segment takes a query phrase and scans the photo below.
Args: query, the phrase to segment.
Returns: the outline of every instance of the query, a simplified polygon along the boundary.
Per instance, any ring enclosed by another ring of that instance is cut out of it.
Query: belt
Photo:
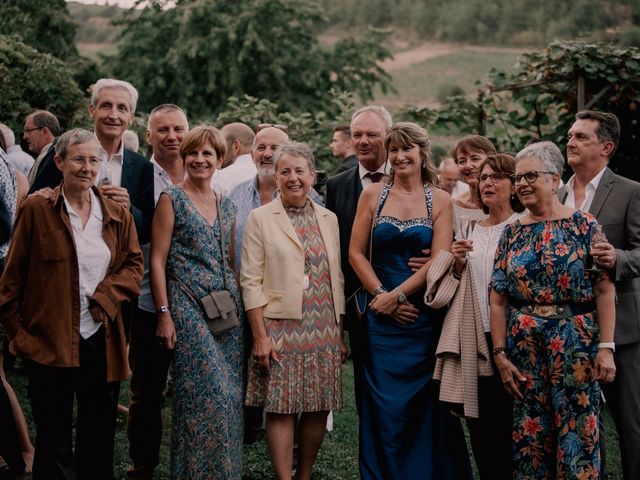
[[[510,306],[518,310],[523,314],[552,319],[559,319],[591,313],[595,311],[595,302],[587,302],[560,304],[528,304],[521,302],[511,301]]]

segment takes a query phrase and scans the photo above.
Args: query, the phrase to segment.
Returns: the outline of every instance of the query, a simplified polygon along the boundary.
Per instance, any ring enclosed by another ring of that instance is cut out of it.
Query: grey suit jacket
[[[610,272],[611,277],[615,282],[617,297],[615,337],[616,344],[622,345],[640,341],[640,183],[620,176],[607,168],[602,177],[589,210],[597,219],[609,241],[616,249],[617,260],[615,270]],[[566,198],[567,192],[563,186],[558,192],[558,196],[563,203]]]

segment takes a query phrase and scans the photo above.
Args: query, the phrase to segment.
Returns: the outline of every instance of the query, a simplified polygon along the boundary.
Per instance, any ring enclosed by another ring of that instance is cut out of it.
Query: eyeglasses
[[[32,128],[26,128],[22,130],[23,134],[26,134],[33,131],[37,130],[41,130],[46,127],[34,127]]]
[[[495,173],[491,174],[481,174],[479,177],[479,182],[481,183],[485,183],[489,181],[493,184],[497,183],[498,181],[502,179],[508,178],[511,176],[504,174]]]
[[[535,182],[541,174],[546,174],[553,175],[557,172],[545,171],[539,171],[533,170],[522,174],[517,174],[513,176],[515,185],[519,183],[524,179],[529,185]]]
[[[283,124],[282,124],[261,123],[256,126],[256,133],[257,133],[264,129],[271,127],[278,129],[288,134],[288,126]]]

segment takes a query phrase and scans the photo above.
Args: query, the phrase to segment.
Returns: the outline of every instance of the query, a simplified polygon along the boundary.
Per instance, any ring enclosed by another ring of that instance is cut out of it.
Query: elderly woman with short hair
[[[313,465],[322,442],[328,411],[342,409],[343,402],[341,365],[347,354],[342,337],[341,318],[344,313],[343,279],[340,266],[340,249],[336,215],[307,198],[315,178],[315,163],[310,148],[304,144],[292,142],[280,145],[273,157],[279,196],[271,202],[250,212],[244,234],[241,267],[241,283],[244,303],[253,334],[252,356],[249,365],[246,403],[250,406],[263,406],[267,414],[266,435],[272,463],[277,480],[291,480],[294,433],[297,415],[301,414],[298,429],[298,462],[295,479],[310,480]]]
[[[614,356],[606,343],[612,342],[615,322],[614,287],[606,272],[589,270],[587,264],[592,246],[597,240],[598,224],[592,215],[562,205],[556,195],[559,178],[552,151],[539,144],[532,144],[516,156],[515,189],[528,214],[505,228],[497,248],[490,300],[490,313],[495,362],[506,389],[514,397],[513,446],[514,478],[542,479],[547,478],[599,478],[600,462],[600,440],[598,420],[601,408],[600,382],[611,382],[615,374]]]
[[[79,128],[63,134],[56,145],[55,163],[63,175],[63,182],[53,190],[52,197],[32,196],[25,200],[17,218],[4,273],[0,283],[0,321],[4,323],[18,355],[26,359],[33,415],[36,423],[36,448],[33,472],[34,478],[83,478],[112,479],[115,425],[119,383],[128,376],[124,329],[120,309],[122,303],[137,298],[142,278],[143,262],[132,216],[124,207],[103,195],[93,185],[100,166],[98,142],[93,133]],[[72,448],[72,432],[74,395],[77,400],[75,455]]]

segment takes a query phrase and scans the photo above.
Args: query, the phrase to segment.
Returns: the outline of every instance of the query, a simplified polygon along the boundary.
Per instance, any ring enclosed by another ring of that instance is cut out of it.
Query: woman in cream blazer
[[[262,406],[267,413],[266,433],[272,464],[278,479],[291,479],[294,431],[297,415],[301,414],[298,428],[299,450],[296,480],[310,479],[314,461],[322,441],[328,411],[343,408],[341,366],[346,354],[340,319],[344,312],[343,278],[341,271],[338,224],[334,214],[307,198],[315,177],[315,167],[312,153],[306,144],[289,143],[280,146],[274,156],[276,178],[280,194],[274,201],[251,212],[244,231],[241,266],[241,284],[244,303],[253,334],[253,348],[249,365],[246,404],[252,406]]]

